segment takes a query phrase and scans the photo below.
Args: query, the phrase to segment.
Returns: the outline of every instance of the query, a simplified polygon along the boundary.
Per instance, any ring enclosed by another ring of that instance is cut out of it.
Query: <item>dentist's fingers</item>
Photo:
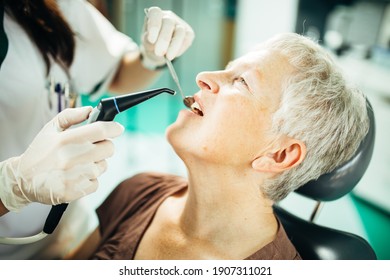
[[[105,140],[93,144],[91,143],[69,144],[62,147],[58,150],[58,159],[55,166],[59,169],[65,170],[73,168],[76,165],[82,165],[90,163],[99,162],[106,159],[111,157],[114,153],[115,149],[113,142],[109,140]]]
[[[162,20],[162,24],[160,33],[155,44],[155,49],[154,51],[155,55],[162,57],[166,54],[171,43],[171,42],[175,27],[175,22],[172,18],[168,18],[164,17]]]
[[[76,199],[78,199],[97,190],[99,184],[97,178],[104,173],[107,169],[107,162],[104,160],[99,162],[77,165],[70,169],[62,171],[62,176],[69,178],[69,179],[64,186],[64,191],[61,191],[61,189],[53,189],[53,195],[55,199],[52,204],[57,204],[65,202],[70,202]]]
[[[177,54],[176,57],[180,56],[191,46],[193,41],[195,37],[194,31],[186,29],[184,39],[181,44],[180,49]]]
[[[161,9],[157,7],[152,7],[147,10],[147,20],[146,25],[147,39],[151,44],[155,44],[159,35],[161,29],[162,23],[163,13]]]
[[[119,136],[124,132],[124,127],[120,124],[114,121],[106,122],[99,121],[94,123],[74,128],[63,132],[66,133],[66,137],[70,142],[74,142],[76,138],[80,141],[87,141],[93,143],[101,141],[110,138],[114,138]]]
[[[94,144],[92,149],[88,150],[83,154],[77,155],[77,157],[73,159],[74,164],[81,163],[79,164],[90,162],[99,162],[108,158],[112,157],[115,151],[115,147],[112,141],[108,140],[103,140],[105,141],[101,141]]]
[[[170,44],[166,53],[166,57],[170,60],[172,60],[176,57],[180,55],[179,52],[180,51],[181,51],[184,40],[185,42],[185,37],[186,33],[185,28],[182,26],[177,26],[173,34]]]
[[[82,176],[89,179],[90,180],[95,180],[107,170],[107,164],[106,160],[102,160],[102,161],[97,162],[86,165],[84,166],[89,166],[88,170],[82,173]]]
[[[165,64],[165,56],[170,60],[172,60],[184,53],[190,46],[195,36],[193,30],[190,25],[171,11],[163,10],[157,7],[152,7],[144,11],[146,12],[141,40],[140,49],[143,66],[148,69],[154,70]]]
[[[52,122],[57,131],[62,131],[67,129],[71,126],[82,122],[87,119],[93,107],[89,106],[84,106],[86,107],[72,108],[68,108],[59,113],[56,117],[53,118]]]

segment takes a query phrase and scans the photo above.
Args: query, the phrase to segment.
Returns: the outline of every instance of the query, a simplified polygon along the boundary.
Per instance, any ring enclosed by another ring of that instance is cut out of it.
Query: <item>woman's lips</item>
[[[200,116],[203,116],[203,112],[200,105],[199,104],[196,100],[195,97],[194,97],[189,96],[185,97],[183,101],[186,107],[190,108],[191,110],[191,111]]]
[[[204,112],[202,104],[198,95],[194,95],[194,101],[196,101],[192,104],[191,109],[195,112],[200,116],[203,116],[204,114]]]
[[[196,102],[195,102],[191,105],[191,109],[192,111],[200,116],[203,116],[203,113],[198,103]]]

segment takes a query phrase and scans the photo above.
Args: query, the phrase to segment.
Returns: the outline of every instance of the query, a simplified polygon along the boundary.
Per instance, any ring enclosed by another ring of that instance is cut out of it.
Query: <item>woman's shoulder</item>
[[[187,186],[188,184],[186,179],[176,175],[154,172],[142,172],[144,173],[139,173],[122,181],[111,193],[106,200],[111,204],[114,200],[117,207],[124,204],[128,208],[130,203],[137,208],[146,201],[154,200],[167,194],[176,192],[178,190]]]
[[[301,260],[301,257],[299,253],[291,242],[280,220],[277,218],[278,225],[278,229],[274,240],[247,258],[249,260]]]
[[[143,181],[148,180],[146,181],[160,182],[164,181],[171,182],[181,182],[186,181],[186,179],[180,176],[174,174],[170,174],[161,172],[143,172],[136,174],[126,180],[135,181]]]
[[[152,172],[143,172],[135,175],[121,182],[111,193],[96,210],[99,219],[100,227],[104,236],[108,236],[114,231],[119,224],[126,220],[134,222],[136,218],[138,222],[149,215],[154,213],[155,209],[164,198],[187,186],[187,181],[183,178],[175,175]]]
[[[183,187],[187,185],[187,180],[184,178],[176,175],[157,172],[143,172],[135,175],[121,182],[116,188],[120,191],[124,191],[125,189],[132,188],[132,191],[140,193],[146,191],[148,192],[156,190],[162,190],[169,189],[177,187]]]

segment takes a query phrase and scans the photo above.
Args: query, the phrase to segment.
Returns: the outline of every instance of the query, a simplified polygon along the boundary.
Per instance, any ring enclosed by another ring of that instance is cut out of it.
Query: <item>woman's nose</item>
[[[196,78],[196,82],[200,89],[208,91],[215,94],[218,93],[219,89],[219,85],[216,78],[217,78],[214,73],[215,72],[202,72],[198,74]]]

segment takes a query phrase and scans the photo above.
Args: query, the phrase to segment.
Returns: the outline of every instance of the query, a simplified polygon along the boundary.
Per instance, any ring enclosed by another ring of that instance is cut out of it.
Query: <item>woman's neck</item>
[[[248,248],[253,248],[253,243],[259,242],[258,246],[261,247],[273,240],[277,230],[277,223],[272,208],[272,203],[261,194],[259,187],[254,181],[251,174],[246,174],[246,170],[239,171],[224,167],[212,168],[209,167],[205,169],[196,169],[192,168],[188,175],[189,179],[189,187],[182,202],[181,214],[178,220],[179,225],[182,231],[185,236],[199,240],[213,240],[216,244],[224,246],[233,242],[237,242],[237,245],[242,246],[246,241],[248,244]]]

